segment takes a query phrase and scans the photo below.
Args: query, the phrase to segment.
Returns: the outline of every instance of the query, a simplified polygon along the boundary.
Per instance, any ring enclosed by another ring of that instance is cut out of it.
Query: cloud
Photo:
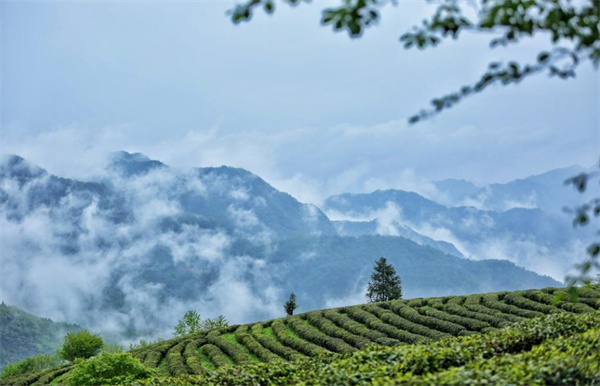
[[[0,239],[2,254],[0,293],[3,301],[23,308],[32,313],[59,321],[75,322],[99,332],[115,335],[132,327],[149,336],[169,336],[172,327],[186,310],[195,309],[205,317],[213,317],[223,313],[232,323],[243,323],[279,315],[281,293],[262,256],[236,255],[230,247],[241,236],[218,228],[206,228],[194,223],[183,222],[177,227],[164,226],[165,220],[179,218],[185,214],[179,200],[180,194],[207,195],[207,185],[192,173],[168,169],[156,169],[146,174],[125,178],[113,175],[109,180],[104,173],[97,179],[105,185],[88,185],[89,189],[60,189],[61,182],[44,175],[21,184],[16,179],[2,178],[0,188],[8,199],[0,203]],[[238,231],[252,233],[252,242],[267,249],[271,248],[271,236],[251,210],[231,207],[230,214],[239,221]],[[185,288],[169,281],[168,273],[176,270],[195,275],[197,293],[185,295]],[[93,192],[111,190],[114,194],[105,196]],[[110,297],[121,293],[121,301]],[[155,271],[161,274],[156,277],[152,276]]]

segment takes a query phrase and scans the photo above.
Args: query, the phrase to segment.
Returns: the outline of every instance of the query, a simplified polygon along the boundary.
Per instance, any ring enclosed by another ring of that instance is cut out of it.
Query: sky
[[[316,1],[293,8],[282,3],[271,17],[258,12],[249,24],[233,25],[226,13],[235,3],[231,1],[45,1],[1,1],[1,153],[18,154],[58,175],[86,179],[102,172],[107,153],[119,150],[140,152],[176,167],[231,165],[247,169],[303,201],[319,204],[328,196],[344,192],[364,192],[387,188],[399,188],[427,193],[433,179],[462,178],[480,183],[501,182],[575,164],[590,166],[599,158],[599,76],[590,63],[582,63],[576,78],[565,81],[538,74],[515,86],[494,87],[421,124],[410,126],[405,121],[434,98],[476,81],[489,62],[499,60],[531,61],[550,44],[547,36],[536,36],[510,48],[489,49],[489,36],[468,34],[428,51],[404,50],[398,38],[435,9],[424,1],[401,1],[397,7],[388,6],[382,13],[382,21],[357,40],[319,25],[321,9],[336,2]]]

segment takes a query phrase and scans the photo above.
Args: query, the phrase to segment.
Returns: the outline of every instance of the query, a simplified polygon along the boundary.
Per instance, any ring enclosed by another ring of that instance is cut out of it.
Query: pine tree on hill
[[[366,296],[371,303],[385,301],[402,298],[401,280],[394,268],[391,264],[388,264],[386,258],[382,257],[376,262],[368,287]]]
[[[294,312],[294,310],[298,308],[298,306],[296,302],[296,295],[292,292],[289,297],[288,301],[284,304],[284,309],[286,313],[288,316],[292,316]]]

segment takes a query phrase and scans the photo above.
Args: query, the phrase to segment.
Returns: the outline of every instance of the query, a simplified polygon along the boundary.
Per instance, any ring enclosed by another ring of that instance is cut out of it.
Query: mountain
[[[539,208],[517,208],[501,211],[483,210],[470,206],[445,206],[421,196],[416,193],[397,190],[379,190],[368,194],[344,194],[328,197],[323,206],[325,212],[336,218],[354,222],[354,228],[362,227],[365,231],[364,222],[374,222],[379,225],[362,234],[387,234],[400,233],[407,228],[434,241],[450,243],[463,255],[475,259],[505,259],[529,269],[561,279],[567,271],[573,267],[593,237],[593,229],[587,228],[574,229],[571,224],[572,220],[568,214],[545,211]],[[347,221],[343,226],[346,230],[352,227]]]
[[[3,302],[0,305],[0,370],[9,363],[17,362],[27,357],[39,354],[53,354],[62,343],[66,333],[80,330],[79,326],[67,323],[56,323],[49,319],[37,317],[15,307],[9,306]]]
[[[591,187],[583,194],[579,193],[571,186],[565,186],[565,181],[582,173],[590,173],[594,168],[586,168],[577,165],[565,168],[556,169],[540,174],[521,179],[517,179],[506,183],[495,183],[481,187],[477,187],[469,181],[459,180],[445,180],[433,183],[446,199],[446,203],[452,206],[473,206],[480,209],[496,211],[505,211],[515,208],[540,209],[546,212],[560,214],[565,207],[571,207],[592,197],[595,193]]]
[[[35,314],[47,316],[59,321],[71,321],[104,334],[122,334],[129,339],[143,335],[167,334],[187,310],[196,309],[206,318],[224,314],[231,321],[244,322],[269,318],[281,314],[283,301],[293,291],[298,294],[298,302],[303,309],[314,309],[342,301],[362,302],[373,261],[385,255],[397,268],[402,277],[406,296],[440,295],[558,285],[557,281],[525,270],[505,261],[473,261],[460,258],[446,241],[407,229],[384,235],[348,236],[317,207],[299,202],[288,194],[278,191],[261,178],[243,169],[224,166],[178,170],[143,155],[120,152],[112,156],[102,176],[89,181],[82,181],[55,176],[17,156],[7,156],[0,163],[0,238],[3,248],[3,279],[0,283],[3,300]],[[432,214],[445,208],[416,195],[408,195],[425,208]]]

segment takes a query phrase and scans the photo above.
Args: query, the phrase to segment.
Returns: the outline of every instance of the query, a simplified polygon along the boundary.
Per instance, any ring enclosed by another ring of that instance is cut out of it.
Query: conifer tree
[[[294,311],[294,310],[298,308],[298,306],[296,302],[296,295],[292,292],[289,297],[288,301],[284,304],[284,309],[288,316],[292,316]]]
[[[402,298],[401,280],[394,268],[391,264],[388,264],[386,258],[381,257],[376,263],[368,286],[366,296],[371,303],[376,302],[385,301]]]

